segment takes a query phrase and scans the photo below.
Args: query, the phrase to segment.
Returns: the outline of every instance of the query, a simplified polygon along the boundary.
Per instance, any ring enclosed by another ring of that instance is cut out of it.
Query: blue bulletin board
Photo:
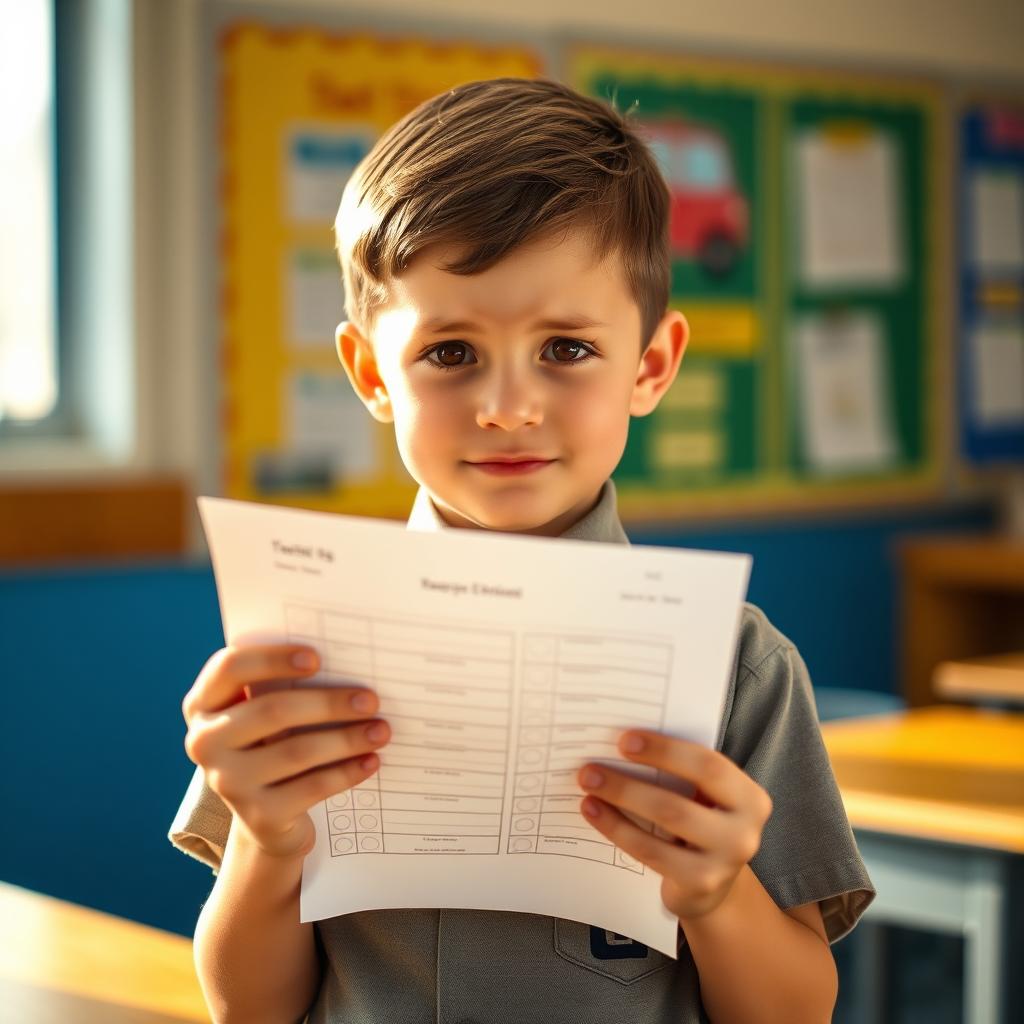
[[[961,109],[960,126],[959,221],[960,225],[959,290],[960,320],[958,391],[961,455],[974,466],[1024,462],[1024,105],[989,100],[969,102]]]

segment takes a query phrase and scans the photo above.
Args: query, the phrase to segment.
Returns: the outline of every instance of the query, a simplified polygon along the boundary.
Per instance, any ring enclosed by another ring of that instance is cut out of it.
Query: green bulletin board
[[[628,110],[654,149],[672,194],[672,306],[685,312],[692,336],[678,379],[653,415],[632,421],[629,445],[615,476],[624,516],[631,519],[894,501],[934,494],[939,488],[938,461],[944,445],[935,411],[942,389],[936,279],[948,254],[948,204],[943,203],[948,155],[938,87],[930,82],[700,58],[575,43],[565,50],[564,77],[571,86]]]

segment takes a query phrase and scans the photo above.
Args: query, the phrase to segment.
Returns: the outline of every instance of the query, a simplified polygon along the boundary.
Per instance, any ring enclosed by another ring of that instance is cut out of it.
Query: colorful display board
[[[677,381],[655,413],[633,423],[629,445],[616,476],[624,513],[639,518],[890,500],[937,491],[941,433],[934,411],[940,388],[941,342],[934,301],[948,235],[941,200],[947,151],[940,114],[941,91],[932,83],[638,51],[576,43],[567,50],[564,72],[569,85],[630,112],[661,164],[671,194],[672,306],[683,311],[691,325],[691,343]]]
[[[961,453],[970,465],[1024,464],[1024,101],[975,100],[964,103],[960,120],[960,172],[959,177],[960,243],[959,278],[960,330],[958,386]]]
[[[949,255],[945,191],[950,159],[938,85],[924,81],[635,51],[575,42],[564,46],[559,76],[580,90],[630,109],[664,170],[672,197],[672,303],[689,318],[693,336],[679,378],[654,415],[633,420],[629,445],[615,476],[624,517],[634,521],[893,501],[938,493],[943,436],[936,407],[944,386],[938,278]],[[269,25],[254,17],[222,24],[217,38],[221,360],[223,372],[223,491],[227,496],[378,516],[406,516],[416,487],[399,459],[391,426],[376,424],[353,393],[334,353],[333,330],[343,314],[342,286],[333,247],[332,224],[346,177],[384,129],[421,101],[464,80],[552,74],[545,46]]]
[[[280,27],[245,19],[221,27],[216,58],[219,78],[220,309],[222,367],[223,489],[225,496],[358,514],[400,517],[407,515],[417,488],[399,459],[392,428],[374,421],[353,392],[334,351],[334,331],[343,314],[344,297],[331,233],[343,187],[354,167],[385,129],[427,98],[463,82],[501,76],[537,77],[542,69],[539,53],[525,46]]]

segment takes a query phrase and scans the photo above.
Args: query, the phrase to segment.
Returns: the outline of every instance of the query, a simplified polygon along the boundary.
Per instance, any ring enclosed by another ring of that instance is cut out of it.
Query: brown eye
[[[426,355],[427,362],[440,369],[454,369],[469,364],[475,360],[467,359],[470,349],[462,342],[444,342],[431,349]]]
[[[465,347],[458,344],[443,344],[436,350],[439,360],[446,365],[458,365],[463,361],[465,353]]]
[[[585,362],[594,356],[594,352],[582,341],[569,338],[556,338],[549,343],[548,348],[552,351],[555,361],[565,364],[581,363]]]

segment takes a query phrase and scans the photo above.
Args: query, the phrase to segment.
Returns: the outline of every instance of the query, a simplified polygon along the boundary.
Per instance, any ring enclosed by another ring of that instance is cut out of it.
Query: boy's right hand
[[[274,856],[304,855],[314,848],[315,830],[307,809],[326,797],[348,789],[370,777],[380,764],[374,751],[390,739],[390,728],[381,720],[366,721],[380,705],[374,692],[365,688],[333,686],[273,690],[247,699],[250,685],[313,676],[320,664],[315,650],[296,644],[224,647],[209,659],[184,699],[182,709],[188,728],[184,745],[189,758],[204,770],[207,783],[218,794],[263,851]],[[287,729],[326,725],[333,727],[288,736]]]

